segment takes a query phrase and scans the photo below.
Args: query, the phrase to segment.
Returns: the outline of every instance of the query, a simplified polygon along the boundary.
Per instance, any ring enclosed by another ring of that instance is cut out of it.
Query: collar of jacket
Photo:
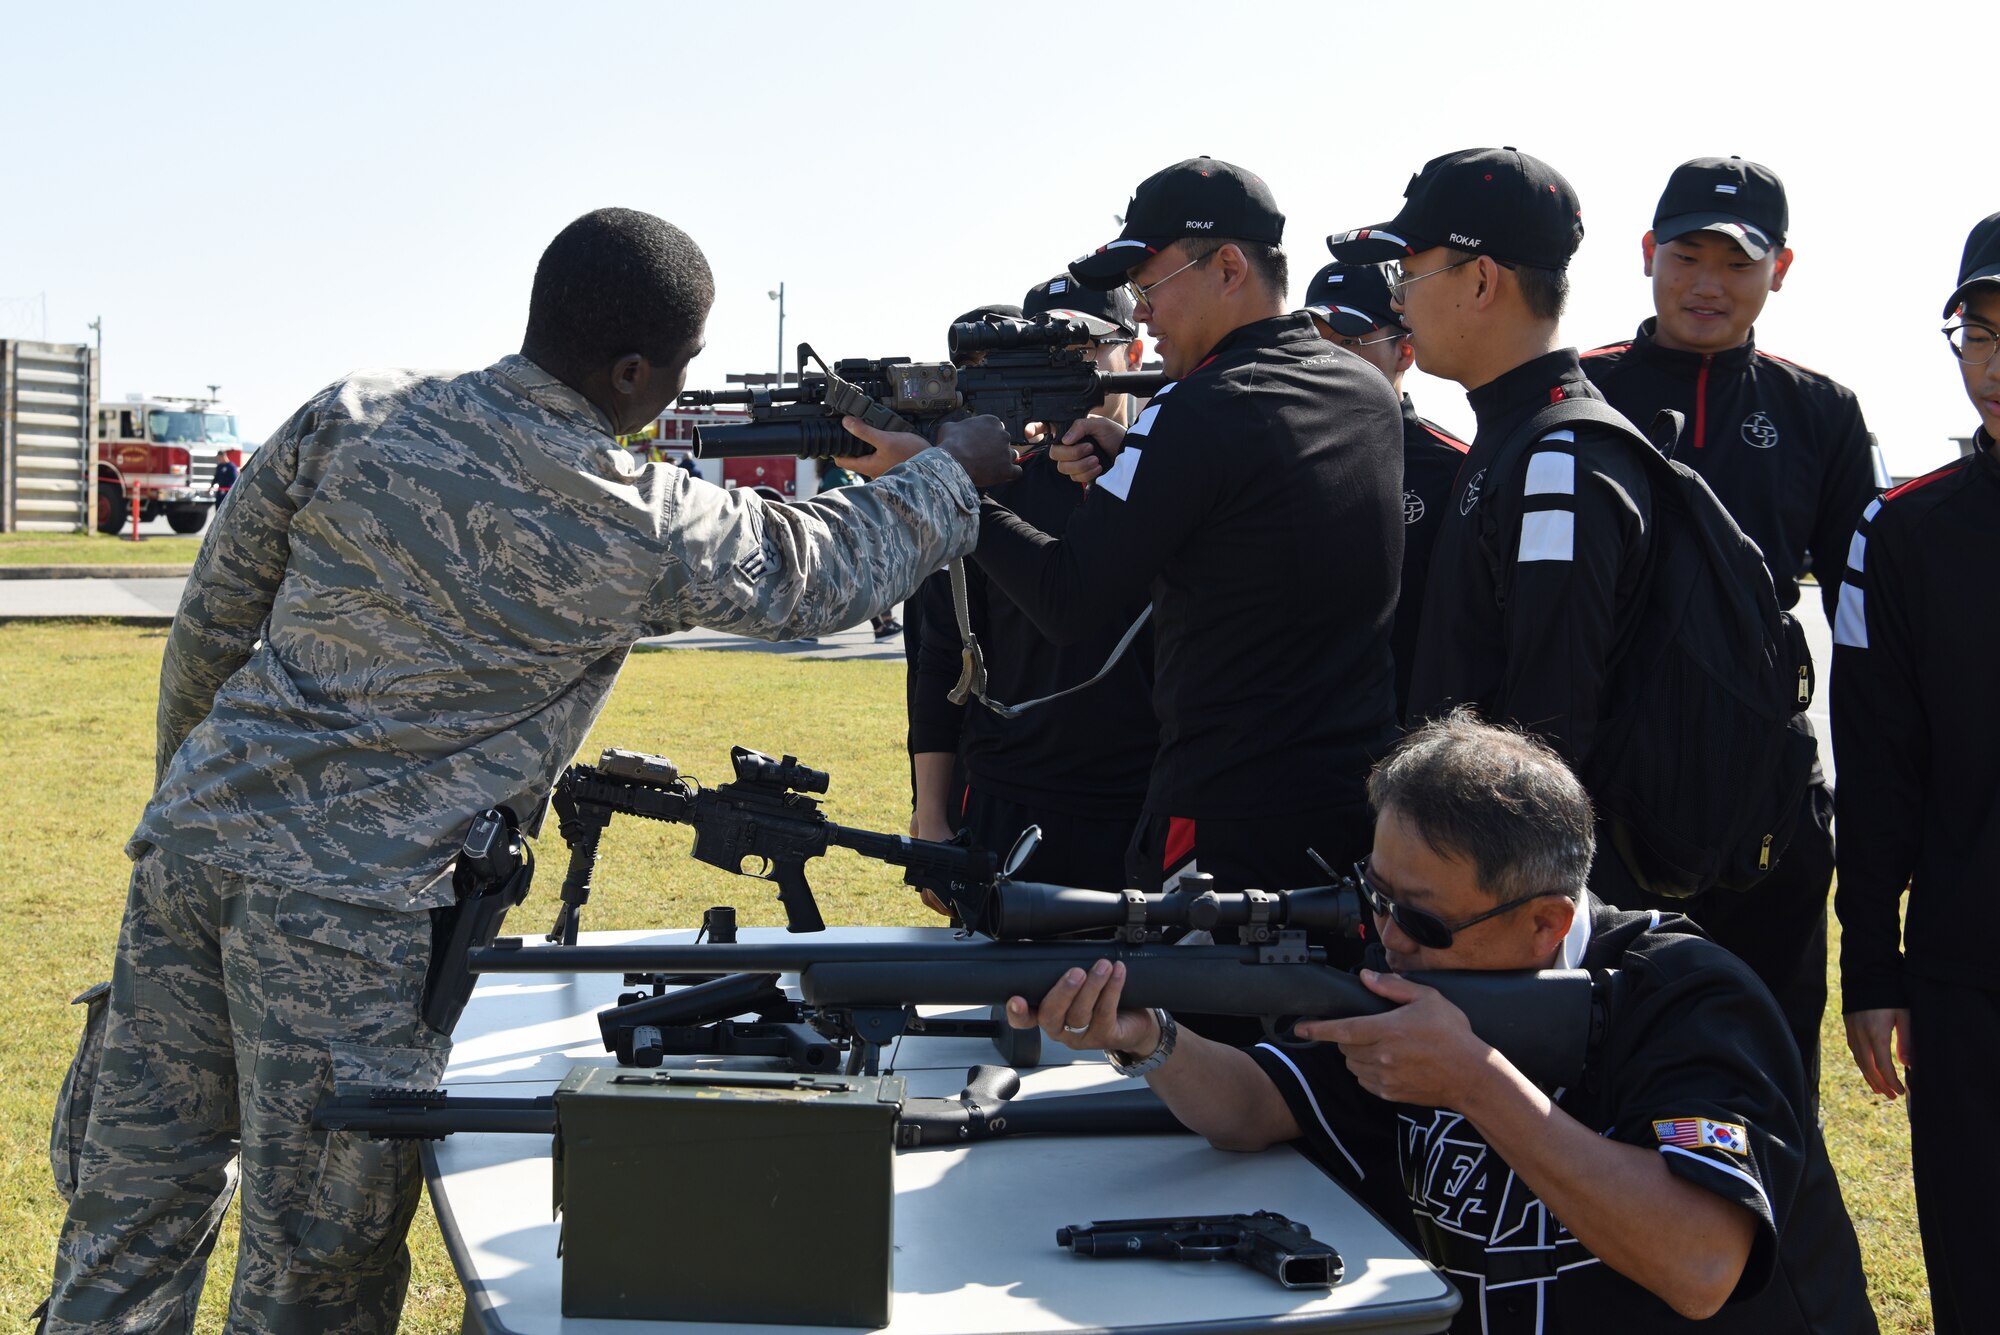
[[[1754,327],[1741,345],[1711,355],[1665,348],[1656,341],[1657,317],[1651,317],[1642,322],[1632,344],[1633,354],[1653,365],[1680,372],[1691,378],[1706,365],[1711,372],[1740,373],[1750,366],[1755,356]]]
[[[488,369],[513,385],[538,406],[584,429],[615,438],[610,419],[582,394],[555,378],[537,364],[518,354],[509,354]]]

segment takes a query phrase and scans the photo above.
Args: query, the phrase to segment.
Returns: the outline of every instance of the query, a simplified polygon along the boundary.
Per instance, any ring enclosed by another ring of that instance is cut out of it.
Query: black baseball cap
[[[1968,236],[1959,271],[1958,284],[1945,306],[1943,318],[1952,318],[1976,288],[2000,285],[2000,213],[1994,213],[1975,225]]]
[[[985,322],[996,319],[1020,319],[1025,317],[1021,307],[1010,304],[999,303],[979,306],[955,318],[952,324]]]
[[[1389,285],[1382,267],[1376,264],[1346,264],[1336,261],[1321,268],[1313,277],[1307,289],[1303,308],[1321,318],[1339,335],[1356,337],[1386,328],[1408,332],[1393,310]]]
[[[1667,242],[1702,230],[1715,231],[1735,240],[1750,258],[1758,261],[1773,249],[1782,248],[1788,228],[1788,208],[1784,184],[1774,172],[1760,164],[1735,156],[1696,158],[1675,168],[1657,205],[1652,228],[1656,242]]]
[[[1345,263],[1370,263],[1397,260],[1442,245],[1509,263],[1549,269],[1565,269],[1583,237],[1580,203],[1568,181],[1551,166],[1512,147],[1467,149],[1431,159],[1406,185],[1405,203],[1393,221],[1327,237],[1333,257]]]
[[[1122,285],[1106,290],[1090,289],[1065,273],[1051,278],[1031,289],[1023,299],[1021,312],[1029,319],[1045,314],[1083,323],[1095,338],[1119,337],[1134,338],[1138,333],[1133,299]]]
[[[1069,273],[1086,287],[1102,290],[1120,285],[1127,272],[1178,239],[1210,236],[1280,246],[1285,221],[1268,186],[1258,176],[1232,164],[1199,156],[1161,170],[1140,183],[1127,206],[1124,228],[1116,239],[1069,264]]]

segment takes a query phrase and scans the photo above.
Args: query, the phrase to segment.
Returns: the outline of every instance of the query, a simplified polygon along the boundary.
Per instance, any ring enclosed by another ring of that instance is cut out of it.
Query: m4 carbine
[[[935,891],[950,901],[993,883],[998,859],[982,850],[841,826],[826,819],[813,795],[827,792],[830,777],[787,756],[779,760],[738,745],[730,751],[736,779],[710,789],[682,776],[667,758],[614,748],[604,750],[598,765],[574,764],[557,780],[552,801],[560,832],[570,849],[570,862],[561,892],[562,906],[547,940],[573,946],[582,905],[589,899],[600,840],[613,815],[624,814],[693,826],[692,855],[720,869],[774,881],[792,932],[818,932],[826,927],[805,874],[805,862],[837,845],[908,870],[908,884]]]
[[[1012,440],[1023,441],[1029,423],[1044,423],[1058,434],[1113,395],[1152,395],[1166,380],[1156,373],[1106,373],[1094,364],[1087,349],[1092,335],[1081,322],[1046,316],[1033,320],[997,320],[954,324],[948,333],[952,361],[921,364],[902,357],[840,360],[829,368],[808,343],[798,345],[799,378],[794,386],[738,391],[687,391],[677,403],[684,410],[732,405],[749,407],[748,422],[696,427],[693,452],[704,459],[787,454],[816,459],[870,454],[873,448],[844,431],[841,419],[848,414],[883,430],[913,431],[933,439],[941,422],[964,415],[993,415],[1007,426]],[[806,370],[809,361],[821,367],[817,374]]]

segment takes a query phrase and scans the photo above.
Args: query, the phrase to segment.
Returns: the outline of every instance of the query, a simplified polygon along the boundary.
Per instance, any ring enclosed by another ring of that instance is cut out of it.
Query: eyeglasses
[[[1412,275],[1406,274],[1400,263],[1390,262],[1386,265],[1385,276],[1393,298],[1399,302],[1404,300],[1407,287],[1417,281],[1473,263],[1478,259],[1475,255],[1423,273]]]
[[[1956,357],[1967,365],[1980,365],[1990,361],[2000,346],[2000,334],[1985,326],[1973,324],[1960,324],[1946,327],[1943,331]]]
[[[1143,286],[1135,281],[1128,280],[1123,286],[1132,297],[1135,305],[1148,304],[1151,293],[1174,277],[1203,262],[1215,252],[1211,252],[1191,261],[1152,283]]]
[[[1366,904],[1375,916],[1389,918],[1418,945],[1431,949],[1442,950],[1451,948],[1457,933],[1477,923],[1509,912],[1545,895],[1533,895],[1509,901],[1456,923],[1448,923],[1430,912],[1400,904],[1389,898],[1374,881],[1365,860],[1354,864],[1354,875]]]
[[[1406,330],[1395,330],[1372,338],[1363,339],[1347,336],[1337,336],[1334,342],[1343,348],[1352,349],[1375,345],[1410,337]]]

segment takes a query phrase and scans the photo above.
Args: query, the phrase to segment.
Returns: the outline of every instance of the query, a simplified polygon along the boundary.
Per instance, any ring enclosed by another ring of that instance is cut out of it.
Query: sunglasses
[[[1378,918],[1389,918],[1419,946],[1437,950],[1449,949],[1454,944],[1455,934],[1479,922],[1505,914],[1545,895],[1534,895],[1509,901],[1455,923],[1448,923],[1428,911],[1399,904],[1385,894],[1372,877],[1365,860],[1354,864],[1354,876],[1369,909]]]

